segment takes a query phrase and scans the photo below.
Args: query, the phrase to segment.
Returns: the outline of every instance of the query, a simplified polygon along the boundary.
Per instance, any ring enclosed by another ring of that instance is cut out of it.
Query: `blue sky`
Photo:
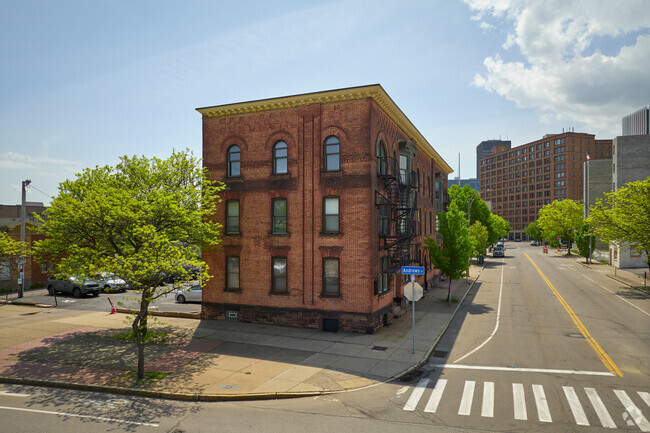
[[[47,203],[58,191],[58,183],[89,167],[116,163],[120,154],[167,157],[173,149],[188,148],[201,155],[201,118],[194,108],[377,83],[382,86],[418,129],[456,172],[461,153],[460,177],[475,177],[475,148],[479,141],[496,138],[509,139],[517,146],[569,127],[607,139],[621,134],[621,117],[650,104],[647,66],[650,62],[650,0],[543,0],[467,0],[219,1],[25,0],[0,2],[0,204],[19,204],[21,180],[32,179],[27,199]]]

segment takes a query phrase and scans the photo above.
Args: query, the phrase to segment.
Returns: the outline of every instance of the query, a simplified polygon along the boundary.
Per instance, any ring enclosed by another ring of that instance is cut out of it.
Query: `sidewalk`
[[[137,352],[134,343],[112,337],[116,329],[129,330],[131,316],[101,312],[74,312],[62,309],[0,303],[0,323],[3,329],[0,339],[0,382],[53,386],[188,400],[204,400],[267,399],[314,395],[351,390],[393,380],[421,366],[428,358],[469,290],[481,271],[481,267],[471,266],[470,279],[453,281],[451,296],[460,302],[447,304],[447,282],[440,282],[415,304],[415,344],[413,348],[412,318],[411,305],[402,316],[372,335],[348,333],[332,333],[315,330],[225,321],[214,321],[177,317],[157,317],[157,324],[150,320],[150,329],[164,326],[173,333],[173,339],[166,344],[147,344],[145,348],[145,372],[157,372],[157,378],[135,389],[128,377],[137,366]],[[21,302],[30,303],[27,293]]]

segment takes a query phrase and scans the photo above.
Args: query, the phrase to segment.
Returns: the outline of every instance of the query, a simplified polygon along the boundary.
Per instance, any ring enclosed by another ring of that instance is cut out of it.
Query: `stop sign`
[[[421,299],[423,295],[423,289],[421,285],[417,283],[409,283],[404,286],[404,294],[406,298],[410,301],[417,301]]]

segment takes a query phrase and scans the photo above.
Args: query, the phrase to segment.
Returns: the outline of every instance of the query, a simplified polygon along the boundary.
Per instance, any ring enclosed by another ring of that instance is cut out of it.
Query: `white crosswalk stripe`
[[[589,424],[587,417],[585,413],[577,395],[573,387],[567,386],[563,386],[563,389],[576,423],[576,424],[588,426]]]
[[[560,404],[568,404],[575,424],[583,426],[591,426],[587,414],[592,417],[594,425],[600,424],[603,428],[612,429],[618,428],[608,409],[595,388],[586,387],[575,389],[571,386],[561,386],[566,400],[561,399]],[[525,385],[521,383],[511,383],[512,399],[512,415],[514,419],[523,421],[528,420],[526,401],[526,394],[531,392],[539,421],[545,423],[553,422],[548,400],[543,386],[539,384]],[[482,398],[481,403],[481,417],[488,418],[494,418],[495,404],[503,404],[507,399],[494,398],[496,387],[494,382],[488,381],[482,383],[471,380],[464,380],[457,412],[459,416],[471,416],[475,390],[479,388],[478,398]],[[624,390],[612,390],[616,397],[608,390],[608,399],[610,404],[615,406],[614,413],[624,409],[622,425],[626,427],[636,425],[643,432],[650,432],[650,423],[632,398]],[[439,410],[445,391],[449,386],[447,379],[438,379],[435,383],[424,409],[425,413],[435,413]],[[403,408],[406,411],[415,411],[419,402],[427,391],[431,379],[421,379],[415,387]],[[637,391],[638,398],[650,408],[650,392],[642,391]],[[457,393],[452,393],[455,399],[459,398]],[[460,390],[457,383],[454,389]],[[449,409],[449,404],[442,406]],[[597,422],[593,414],[597,416]]]
[[[481,416],[486,417],[494,417],[494,382],[485,382],[483,390],[483,398]]]

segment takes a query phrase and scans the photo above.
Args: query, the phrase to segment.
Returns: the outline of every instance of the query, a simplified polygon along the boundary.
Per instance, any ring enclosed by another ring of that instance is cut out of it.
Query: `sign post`
[[[413,339],[412,353],[415,354],[415,302],[422,298],[423,294],[423,290],[421,286],[415,282],[415,275],[424,275],[424,267],[412,266],[402,266],[402,275],[411,275],[411,280],[410,291],[408,283],[405,287],[404,293],[406,297],[412,304],[412,341]]]

